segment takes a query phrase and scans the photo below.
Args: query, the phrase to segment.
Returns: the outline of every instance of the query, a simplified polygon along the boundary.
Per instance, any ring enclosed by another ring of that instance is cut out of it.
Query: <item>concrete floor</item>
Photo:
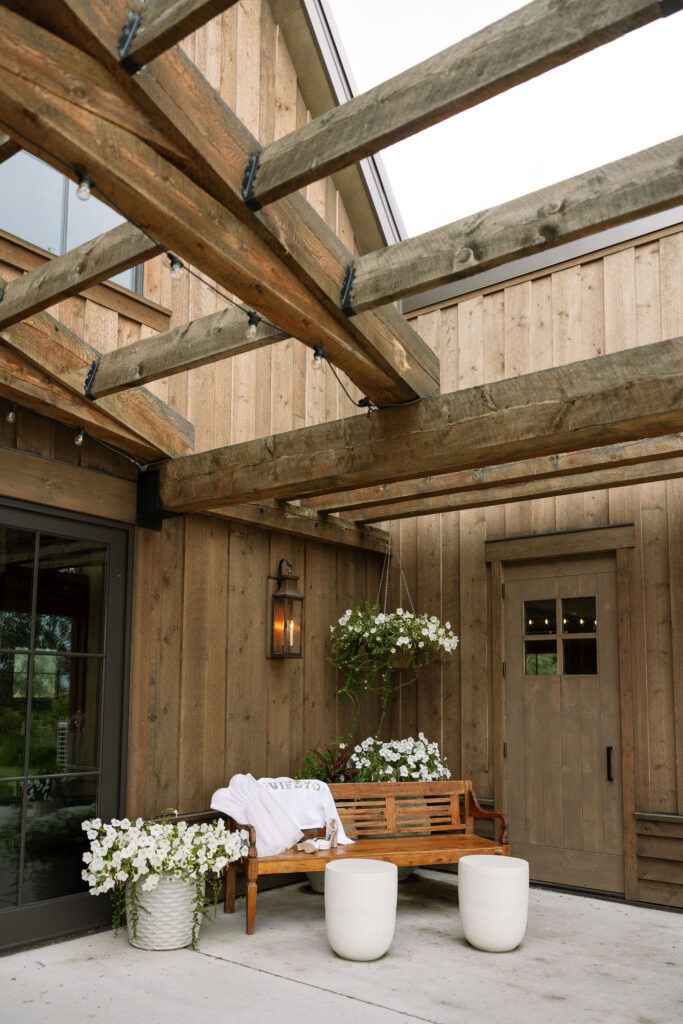
[[[185,950],[158,953],[133,949],[122,932],[115,940],[109,931],[0,958],[0,1019],[3,1024],[65,1024],[95,1021],[104,1024],[233,1024],[306,1024],[314,1019],[325,1024],[408,1024],[418,1021],[445,1024],[496,1022],[557,1024],[605,1022],[612,1024],[679,1024],[683,1019],[683,915],[532,888],[528,930],[523,944],[513,953],[489,954],[472,949],[463,938],[458,914],[455,878],[423,870],[399,886],[399,907],[394,942],[386,957],[372,963],[354,963],[337,958],[327,945],[322,898],[300,883],[259,895],[256,935],[244,935],[244,900],[238,900],[238,913],[203,924],[198,954]]]

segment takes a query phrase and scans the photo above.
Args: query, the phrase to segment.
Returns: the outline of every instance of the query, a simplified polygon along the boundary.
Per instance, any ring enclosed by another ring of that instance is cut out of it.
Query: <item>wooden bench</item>
[[[249,833],[250,854],[241,861],[229,864],[226,873],[225,913],[234,913],[237,871],[239,866],[246,873],[246,934],[254,933],[258,878],[262,875],[323,871],[330,860],[353,857],[361,857],[390,861],[399,866],[421,866],[456,863],[461,857],[470,854],[510,855],[505,818],[500,812],[483,810],[479,805],[470,781],[448,781],[436,782],[374,783],[331,784],[330,789],[347,836],[355,841],[352,845],[306,854],[293,848],[274,856],[258,857],[256,850],[256,839],[253,827],[227,818],[230,828],[246,829]],[[482,838],[474,834],[472,822],[476,819],[499,819],[500,833],[498,840]],[[307,835],[325,835],[322,829]]]

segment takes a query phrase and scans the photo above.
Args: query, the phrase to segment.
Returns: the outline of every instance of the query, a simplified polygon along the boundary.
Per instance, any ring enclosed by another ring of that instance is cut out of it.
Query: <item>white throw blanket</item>
[[[240,824],[251,824],[255,830],[258,856],[276,855],[294,846],[302,837],[301,829],[323,827],[330,818],[338,818],[333,798],[326,783],[315,780],[294,780],[287,778],[255,780],[251,774],[233,776],[228,787],[217,790],[211,798],[211,808],[227,814]],[[345,845],[350,843],[339,821],[338,842]]]

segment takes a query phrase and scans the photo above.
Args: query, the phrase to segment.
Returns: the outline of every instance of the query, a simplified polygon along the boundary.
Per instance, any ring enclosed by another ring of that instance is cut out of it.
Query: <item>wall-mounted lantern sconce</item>
[[[304,596],[295,586],[298,576],[293,575],[293,565],[284,557],[279,563],[277,576],[268,578],[277,580],[279,589],[273,594],[271,657],[280,658],[302,658],[303,622],[303,606]],[[283,572],[283,566],[288,567]]]

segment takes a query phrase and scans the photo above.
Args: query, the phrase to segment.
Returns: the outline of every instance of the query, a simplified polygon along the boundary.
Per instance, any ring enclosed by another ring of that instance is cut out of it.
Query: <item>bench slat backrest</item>
[[[397,833],[419,835],[458,831],[463,832],[472,831],[472,823],[466,819],[464,810],[465,794],[472,784],[468,781],[449,780],[440,782],[354,783],[330,785],[330,789],[346,833],[353,839],[374,838]]]

